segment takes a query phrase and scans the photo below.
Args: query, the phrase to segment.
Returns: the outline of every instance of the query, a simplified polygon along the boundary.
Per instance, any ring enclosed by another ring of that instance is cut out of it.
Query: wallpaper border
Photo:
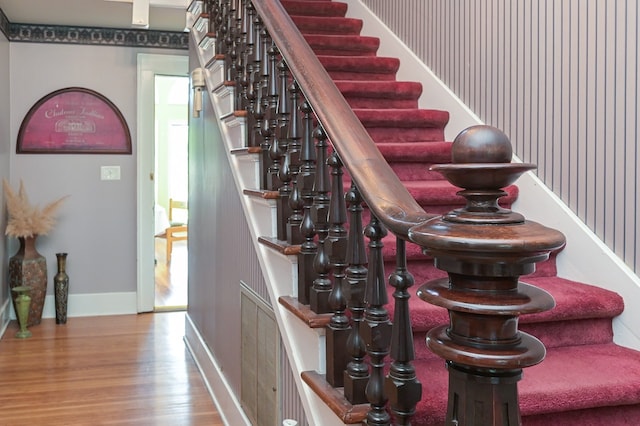
[[[8,19],[0,7],[0,31],[4,34],[7,39],[9,39],[9,28],[10,24]]]
[[[140,47],[174,49],[188,50],[189,32],[183,32],[130,29],[51,25],[21,24],[11,23],[0,8],[0,29],[10,42],[60,43],[67,44],[98,45],[132,47]]]

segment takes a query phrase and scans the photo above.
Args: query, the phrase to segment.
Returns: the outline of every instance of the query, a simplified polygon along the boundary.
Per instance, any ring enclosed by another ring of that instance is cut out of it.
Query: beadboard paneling
[[[568,0],[564,1],[536,0],[525,2],[501,0],[361,0],[375,13],[420,57],[446,85],[486,123],[498,127],[510,136],[515,152],[524,161],[538,164],[537,174],[581,219],[637,273],[639,269],[638,232],[640,225],[638,190],[638,72],[638,1]]]

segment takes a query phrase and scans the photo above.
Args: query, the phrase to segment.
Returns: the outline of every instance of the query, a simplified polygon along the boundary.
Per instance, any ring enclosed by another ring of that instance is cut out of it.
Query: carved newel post
[[[506,194],[502,189],[515,182],[522,173],[534,169],[536,165],[511,163],[512,149],[508,138],[500,130],[487,126],[474,126],[460,133],[452,144],[452,164],[432,166],[453,184],[464,189],[458,193],[468,201],[465,207],[411,228],[410,238],[432,255],[436,266],[448,273],[448,278],[430,281],[419,289],[418,296],[425,301],[449,309],[450,324],[435,328],[427,334],[427,347],[445,360],[449,373],[449,392],[446,425],[521,425],[516,383],[522,378],[522,369],[542,362],[546,352],[543,344],[536,338],[518,330],[518,315],[548,310],[554,307],[554,299],[545,291],[519,281],[519,277],[534,272],[536,263],[547,259],[550,251],[561,247],[565,240],[560,232],[525,219],[522,215],[500,207],[497,200]]]

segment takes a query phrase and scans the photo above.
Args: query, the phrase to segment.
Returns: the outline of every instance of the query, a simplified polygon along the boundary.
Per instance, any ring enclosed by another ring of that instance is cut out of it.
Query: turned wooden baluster
[[[218,19],[218,14],[220,11],[220,0],[216,1],[206,1],[202,3],[202,13],[209,16],[209,21],[207,27],[207,32],[212,34],[216,34],[216,42],[218,39],[218,28],[216,24],[216,20]]]
[[[328,164],[331,168],[332,182],[331,198],[329,212],[329,219],[330,225],[326,243],[326,248],[333,275],[333,285],[327,302],[334,312],[326,329],[326,381],[334,387],[343,387],[344,373],[348,360],[348,355],[346,350],[349,333],[349,321],[346,314],[347,302],[345,283],[346,254],[348,234],[345,225],[347,219],[343,185],[343,175],[342,164],[338,155],[334,152],[329,158]]]
[[[367,277],[367,261],[362,222],[363,200],[361,195],[353,182],[345,197],[346,202],[349,207],[349,231],[346,262],[347,266],[345,274],[349,290],[347,293],[349,310],[351,314],[351,323],[350,334],[347,340],[346,349],[350,357],[344,375],[343,384],[345,397],[352,404],[362,404],[367,402],[365,390],[369,379],[369,369],[364,360],[366,353],[365,342],[360,332],[361,325],[365,308],[364,301],[364,293]]]
[[[361,332],[366,343],[366,348],[371,368],[370,378],[366,388],[366,395],[371,407],[367,415],[367,425],[390,425],[390,416],[385,407],[388,399],[384,391],[384,372],[385,358],[389,353],[389,348],[391,337],[391,325],[388,312],[385,307],[388,302],[382,253],[383,244],[382,239],[388,232],[375,216],[371,213],[371,221],[365,228],[365,234],[369,239],[369,268],[365,291],[365,314]]]
[[[265,26],[263,26],[260,36],[262,47],[260,50],[261,57],[259,70],[258,95],[256,106],[256,128],[260,129],[259,133],[261,140],[260,144],[262,153],[261,157],[262,177],[264,179],[261,184],[261,189],[274,190],[278,188],[269,188],[269,170],[272,165],[272,158],[270,152],[276,124],[275,115],[275,107],[277,104],[277,85],[274,89],[276,100],[273,110],[271,108],[272,105],[269,98],[270,82],[271,81],[269,51],[272,45],[271,38]],[[277,80],[277,73],[272,78]]]
[[[240,95],[242,90],[241,80],[243,75],[244,41],[246,34],[243,34],[243,20],[244,10],[243,0],[232,0],[235,4],[235,10],[234,35],[233,48],[231,54],[233,62],[232,64],[233,74],[232,80],[234,89],[234,110],[238,111],[242,108]]]
[[[317,313],[329,313],[331,310],[328,301],[329,294],[331,290],[331,281],[329,277],[330,265],[325,246],[325,242],[328,232],[328,213],[330,200],[329,195],[329,177],[326,162],[329,144],[328,146],[327,136],[323,129],[320,125],[313,134],[318,141],[317,146],[317,161],[314,188],[315,195],[313,205],[311,212],[316,234],[318,238],[316,255],[314,259],[314,270],[317,275],[310,290],[310,306],[313,311]]]
[[[225,55],[226,53],[226,37],[228,29],[227,26],[228,19],[227,16],[229,12],[229,0],[222,0],[216,17],[216,27],[217,31],[216,44],[216,54]]]
[[[422,396],[422,387],[416,376],[415,367],[410,363],[415,357],[409,307],[410,293],[406,290],[414,284],[414,278],[407,269],[406,250],[406,241],[396,238],[396,269],[389,279],[389,284],[396,289],[393,294],[395,305],[392,332],[390,357],[392,361],[389,373],[385,382],[385,392],[389,399],[391,409],[395,417],[395,425],[411,425],[411,419],[415,413],[416,406]]]
[[[299,112],[299,104],[300,90],[296,81],[290,86],[291,102],[291,106],[294,112],[288,130],[288,149],[286,154],[287,162],[290,173],[292,191],[289,200],[289,215],[287,221],[287,242],[294,245],[301,244],[303,239],[300,228],[303,218],[304,201],[302,197],[303,188],[302,183],[298,183],[298,179],[301,165],[301,144],[302,118]]]
[[[203,1],[202,7],[201,14],[208,16],[207,33],[216,34],[217,29],[215,21],[218,13],[219,1]]]
[[[475,126],[462,132],[452,143],[452,164],[432,166],[456,187],[465,188],[458,193],[467,199],[467,206],[413,227],[408,236],[431,253],[438,268],[447,271],[450,278],[430,281],[419,289],[418,295],[426,301],[449,309],[450,324],[434,328],[427,334],[427,346],[446,361],[449,373],[449,396],[446,425],[521,425],[517,388],[523,368],[540,363],[545,355],[544,345],[537,339],[518,330],[518,315],[548,310],[554,306],[553,298],[545,291],[519,281],[519,276],[533,273],[536,263],[547,259],[550,252],[564,245],[564,237],[561,233],[525,219],[522,215],[500,207],[496,200],[507,194],[501,189],[511,184],[523,173],[534,168],[532,164],[509,163],[512,153],[510,142],[504,133],[488,126]]]
[[[277,57],[279,53],[275,46],[271,45],[268,49],[268,68],[266,93],[265,100],[266,110],[263,125],[263,129],[269,129],[270,139],[269,155],[270,163],[268,170],[267,185],[267,190],[278,190],[282,184],[279,174],[281,169],[281,160],[287,148],[287,142],[284,138],[280,138],[278,134],[278,122],[279,118],[278,109],[279,99],[278,86]]]
[[[316,152],[313,137],[313,119],[311,105],[305,100],[301,106],[303,129],[303,135],[300,158],[302,162],[298,179],[298,184],[301,188],[301,197],[304,203],[303,212],[303,219],[299,229],[304,240],[301,245],[300,252],[298,256],[298,282],[297,297],[299,302],[303,304],[309,304],[309,293],[313,282],[317,277],[313,264],[317,251],[317,246],[314,240],[315,236],[315,229],[312,216],[312,210],[314,195],[313,187],[315,178],[316,162]]]
[[[250,49],[254,56],[250,59],[251,65],[250,64],[251,73],[249,77],[249,85],[247,95],[251,109],[249,112],[251,115],[251,127],[247,124],[247,130],[249,133],[249,146],[261,147],[262,141],[262,136],[260,136],[260,130],[262,126],[262,119],[264,116],[264,112],[262,108],[262,83],[261,79],[262,45],[262,22],[259,17],[254,12],[253,27],[253,49]],[[260,175],[260,184],[266,183],[266,169],[260,171],[264,172],[264,176]]]
[[[245,68],[241,84],[243,87],[243,102],[247,111],[246,128],[246,142],[248,147],[257,147],[258,143],[255,137],[254,129],[255,123],[255,113],[256,95],[254,91],[253,78],[255,74],[255,39],[256,35],[255,22],[255,10],[249,0],[247,11],[247,15],[246,19],[248,24],[247,39],[244,57]]]
[[[279,172],[279,181],[282,183],[278,190],[279,196],[276,202],[277,206],[276,213],[276,225],[277,239],[284,241],[287,237],[287,232],[286,228],[287,220],[291,213],[289,203],[289,199],[291,192],[291,177],[289,160],[286,154],[289,148],[290,143],[288,138],[289,128],[289,124],[292,118],[292,114],[297,114],[296,110],[291,111],[291,100],[288,91],[289,70],[283,59],[278,65],[279,75],[278,129],[277,130],[279,144],[283,147],[282,166]]]
[[[237,14],[236,5],[236,0],[228,0],[228,13],[226,19],[225,52],[225,59],[226,81],[230,82],[235,80],[237,51],[234,47],[236,36],[236,12]]]

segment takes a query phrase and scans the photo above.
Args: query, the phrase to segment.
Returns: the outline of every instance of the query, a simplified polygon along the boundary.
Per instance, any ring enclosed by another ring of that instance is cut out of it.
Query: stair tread
[[[570,320],[584,317],[587,312],[590,318],[612,318],[622,313],[624,306],[624,302],[621,296],[615,292],[588,284],[582,283],[559,277],[537,277],[529,278],[523,276],[520,280],[531,284],[550,292],[556,301],[556,306],[553,310],[529,315],[521,317],[521,322],[545,322],[551,320]]]
[[[457,194],[461,189],[444,180],[432,180],[428,181],[405,181],[403,183],[409,192],[421,206],[436,205],[465,205],[464,199]],[[517,197],[518,190],[516,186],[512,185],[504,189],[508,195],[500,199],[500,205],[511,204]]]
[[[308,1],[286,0],[281,0],[281,4],[290,15],[305,16],[336,16],[343,17],[347,10],[348,5],[344,3],[332,1]]]
[[[318,54],[333,56],[360,56],[364,55],[371,56],[375,55],[379,47],[380,41],[378,37],[369,37],[357,35],[312,34],[305,34],[304,37],[312,49]]]
[[[345,97],[352,96],[372,98],[392,99],[405,98],[417,100],[420,96],[422,92],[422,85],[417,82],[382,81],[374,82],[352,81],[341,81],[339,80],[334,82],[338,88]]]
[[[525,369],[523,378],[518,384],[521,413],[523,417],[538,414],[550,414],[548,420],[552,423],[552,413],[570,410],[580,410],[603,406],[640,404],[640,352],[609,343],[597,345],[571,346],[549,349],[543,362],[535,366]],[[445,418],[447,400],[448,376],[443,360],[434,358],[426,360],[416,360],[414,364],[418,377],[423,386],[423,396],[412,423],[423,425],[441,425]],[[580,387],[574,386],[578,382],[582,383]],[[588,381],[583,380],[585,376],[590,377]]]
[[[391,142],[383,143],[375,144],[388,162],[417,162],[434,164],[435,163],[451,163],[451,142],[443,141],[428,141],[426,142],[405,142],[400,144]]]
[[[553,296],[556,302],[556,307],[548,311],[520,316],[519,323],[524,324],[563,321],[590,318],[612,318],[620,314],[624,307],[623,300],[617,293],[587,284],[558,277],[528,278],[523,276],[521,280],[546,290]],[[410,289],[411,297],[409,301],[413,330],[417,332],[429,330],[436,326],[447,323],[449,319],[446,309],[432,305],[420,299],[416,294],[419,288],[424,282],[416,281],[415,286]],[[430,269],[431,279],[445,277],[445,273],[432,266],[424,268]],[[389,300],[394,301],[391,297],[394,288],[388,285]],[[389,306],[390,315],[393,315],[394,306],[392,302]],[[387,274],[393,272],[388,269]]]
[[[422,109],[412,108],[410,109],[355,109],[353,110],[356,115],[367,128],[383,127],[406,128],[430,128],[434,127],[443,128],[449,122],[449,112],[435,109]]]
[[[353,73],[365,74],[372,73],[381,73],[395,75],[399,68],[399,60],[396,58],[389,58],[377,56],[363,56],[331,55],[317,55],[320,62],[327,71],[347,71]]]
[[[362,27],[362,21],[359,19],[340,17],[322,17],[306,16],[292,15],[291,18],[302,34],[333,34],[356,35],[360,34]]]

